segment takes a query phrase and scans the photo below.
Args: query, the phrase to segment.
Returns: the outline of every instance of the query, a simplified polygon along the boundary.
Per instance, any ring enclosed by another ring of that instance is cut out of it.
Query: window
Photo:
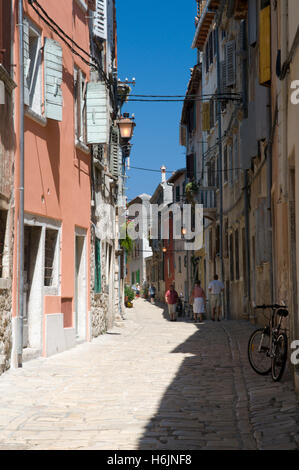
[[[230,280],[233,281],[234,279],[234,251],[233,238],[233,234],[230,234],[229,240],[230,256]]]
[[[228,180],[228,157],[227,146],[224,147],[223,158],[223,162],[224,178],[224,182],[227,182]]]
[[[181,255],[180,257],[179,255],[178,260],[178,272],[181,273],[182,271],[182,270]]]
[[[94,289],[95,293],[101,293],[101,286],[102,282],[101,281],[101,242],[97,237],[95,240],[95,274]]]
[[[215,125],[215,102],[212,98],[212,100],[210,100],[210,129],[214,127]]]
[[[55,268],[55,259],[57,240],[58,234],[57,230],[50,229],[46,229],[45,242],[45,256],[44,279],[44,286],[52,287],[56,285],[55,281],[56,281],[54,272]]]
[[[213,234],[211,229],[209,232],[209,257],[211,261],[213,257]]]
[[[234,40],[230,41],[225,44],[225,53],[226,75],[226,85],[227,87],[236,85],[236,44]]]
[[[75,113],[75,140],[80,143],[86,143],[86,78],[83,72],[75,66],[74,71],[75,105],[74,115]]]
[[[237,229],[235,232],[235,261],[236,265],[235,276],[236,280],[239,280],[240,275],[239,266],[239,232]]]
[[[239,144],[238,135],[235,135],[234,138],[234,175],[234,179],[235,181],[238,177],[239,173],[238,167],[239,169]]]
[[[228,168],[228,176],[229,184],[232,185],[233,181],[233,150],[231,145],[229,145],[228,150],[228,159],[229,163]]]
[[[186,156],[187,163],[186,161],[187,171],[187,178],[189,179],[193,179],[195,175],[194,166],[195,168],[195,161],[194,154],[191,154],[189,155]]]
[[[228,227],[228,219],[225,220],[224,231],[224,257],[226,257],[226,259],[229,255],[229,244]]]
[[[220,254],[220,227],[218,224],[216,227],[216,254]]]
[[[175,195],[176,199],[175,198],[176,202],[179,202],[180,200],[180,186],[178,186],[180,185],[176,186],[176,197]]]
[[[24,20],[24,102],[32,111],[39,115],[42,115],[42,78],[41,55],[41,36],[40,32],[26,17]]]

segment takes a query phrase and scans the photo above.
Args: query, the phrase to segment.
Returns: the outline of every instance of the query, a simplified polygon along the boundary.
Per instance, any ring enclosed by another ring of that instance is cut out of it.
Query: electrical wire
[[[37,5],[37,6],[43,13],[50,22],[53,23],[61,33],[76,47],[80,50],[87,56],[91,59],[94,60],[96,60],[91,55],[82,48],[66,33],[60,27],[48,14],[44,9],[38,2],[37,0],[29,0],[29,2],[32,6],[33,3]]]
[[[135,94],[131,94],[129,95],[135,97],[154,98],[187,98],[198,97],[198,95],[197,94],[191,95],[159,95]],[[242,95],[239,93],[212,93],[210,94],[204,94],[200,96],[205,97],[224,96],[234,96],[234,95],[239,97]]]
[[[99,68],[97,64],[93,62],[89,62],[69,44],[67,40],[63,36],[63,35],[70,39],[72,43],[76,45],[76,47],[82,50],[78,44],[74,41],[56,24],[54,20],[51,19],[47,13],[46,14],[47,16],[53,24],[50,23],[38,10],[33,3],[36,3],[42,9],[36,0],[28,0],[31,6],[39,17],[54,31],[67,46],[71,51],[75,55],[79,57],[86,65],[94,67],[100,74],[102,78],[105,82],[108,88],[112,85],[111,84],[104,71],[100,68]],[[95,59],[84,51],[93,61]],[[59,30],[63,32],[61,34]]]
[[[215,173],[225,173],[231,171],[240,171],[244,169],[242,168],[234,167],[236,168],[229,168],[220,170],[216,169],[212,172]],[[131,166],[130,164],[130,168],[127,169],[134,169],[144,171],[154,172],[161,173],[161,170],[155,169],[146,168]],[[178,170],[166,170],[166,173],[170,173],[172,174],[176,172]],[[207,171],[202,172],[207,174],[210,172],[208,171]]]
[[[223,97],[213,98],[201,98],[201,97],[189,99],[190,98],[180,99],[155,99],[131,98],[129,97],[126,101],[126,103],[131,102],[186,102],[184,101],[193,102],[199,101],[202,102],[206,102],[211,100],[212,99],[215,101],[229,101],[227,100],[234,101],[241,101],[241,97],[232,97],[228,98],[224,96]]]

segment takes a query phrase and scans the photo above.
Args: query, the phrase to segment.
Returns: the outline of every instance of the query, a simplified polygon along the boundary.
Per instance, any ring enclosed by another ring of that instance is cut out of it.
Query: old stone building
[[[13,169],[16,141],[13,118],[14,103],[13,96],[13,91],[16,85],[13,79],[12,56],[11,51],[11,36],[12,32],[11,15],[11,1],[0,0],[0,5],[0,374],[10,366],[10,358],[12,343],[12,326],[11,322],[12,310],[12,297],[11,293],[12,273],[12,256],[14,232],[13,224],[14,212]]]
[[[265,72],[268,63],[267,12],[265,2],[224,2],[216,1],[198,1],[198,18],[192,47],[198,50],[198,63],[194,68],[186,96],[181,125],[186,136],[183,140],[187,149],[187,174],[190,166],[189,181],[193,181],[196,201],[204,204],[204,235],[205,251],[198,254],[206,286],[216,272],[225,284],[225,294],[223,300],[223,310],[229,318],[252,318],[258,320],[252,308],[252,302],[258,303],[271,302],[273,290],[271,279],[272,268],[271,241],[271,221],[269,215],[269,162],[267,155],[271,130],[269,81]],[[200,104],[193,103],[188,98],[191,89],[197,96]]]
[[[290,343],[299,338],[298,295],[298,263],[299,259],[298,234],[298,152],[299,148],[298,131],[298,120],[299,104],[298,99],[299,55],[298,47],[299,41],[299,15],[297,2],[290,0],[271,2],[271,66],[268,77],[271,84],[272,143],[271,150],[272,173],[271,192],[271,200],[273,235],[273,271],[274,301],[279,302],[284,301],[288,306],[290,314],[287,322]],[[292,366],[296,390],[299,391],[299,373],[298,366]]]

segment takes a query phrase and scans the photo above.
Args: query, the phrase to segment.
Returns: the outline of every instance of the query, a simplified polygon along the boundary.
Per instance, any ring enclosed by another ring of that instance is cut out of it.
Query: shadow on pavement
[[[172,354],[189,354],[183,360],[175,378],[166,390],[160,403],[159,409],[147,425],[143,436],[139,442],[139,449],[166,449],[170,450],[199,449],[206,444],[207,439],[211,439],[211,434],[216,433],[215,424],[222,409],[221,420],[233,421],[232,399],[233,383],[233,378],[230,370],[231,358],[229,347],[223,347],[223,329],[208,321],[197,325],[198,330],[188,338],[188,339],[173,350]],[[165,308],[163,314],[168,320],[168,312]],[[236,431],[232,424],[232,435]]]

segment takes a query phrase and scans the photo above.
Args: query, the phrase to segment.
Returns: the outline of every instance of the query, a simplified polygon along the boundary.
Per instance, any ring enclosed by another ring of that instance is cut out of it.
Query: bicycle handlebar
[[[283,305],[274,304],[270,305],[266,305],[265,304],[261,305],[258,305],[253,308],[258,309],[268,309],[266,308],[277,309],[282,308],[287,309],[287,306]]]

